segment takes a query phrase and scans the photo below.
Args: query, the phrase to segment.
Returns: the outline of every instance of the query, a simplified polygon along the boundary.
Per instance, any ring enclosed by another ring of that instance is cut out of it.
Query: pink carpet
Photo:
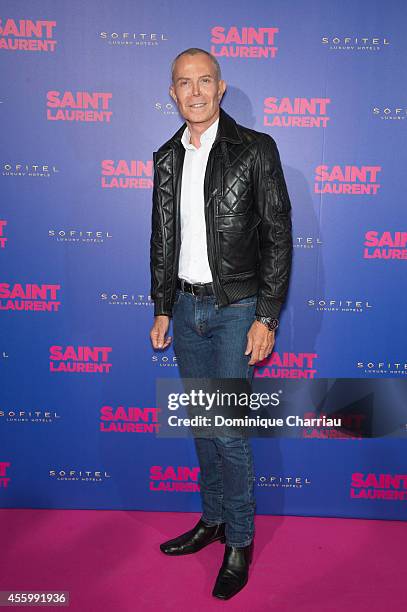
[[[212,597],[211,592],[222,559],[224,546],[217,541],[196,554],[177,558],[167,557],[159,551],[159,543],[190,529],[198,520],[199,514],[126,511],[55,510],[0,509],[1,570],[0,575],[0,590],[64,590],[70,592],[71,603],[68,608],[59,608],[76,612],[131,612],[176,610],[189,612],[219,610],[259,612],[269,611],[282,612],[377,612],[407,610],[406,571],[407,528],[404,522],[350,519],[256,516],[256,535],[254,556],[248,585],[230,601],[220,601]]]

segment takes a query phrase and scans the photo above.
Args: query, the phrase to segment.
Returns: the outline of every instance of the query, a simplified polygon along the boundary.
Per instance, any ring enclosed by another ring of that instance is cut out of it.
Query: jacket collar
[[[242,141],[236,121],[220,107],[219,120],[217,133],[215,138],[214,145],[219,141],[228,141],[237,144]],[[170,140],[169,143],[172,146],[180,146],[183,132],[187,126],[185,121],[182,126],[177,131]]]

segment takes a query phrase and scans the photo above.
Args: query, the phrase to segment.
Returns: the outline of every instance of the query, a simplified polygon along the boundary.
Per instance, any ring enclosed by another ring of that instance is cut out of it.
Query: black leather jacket
[[[256,314],[277,318],[287,293],[292,257],[291,206],[276,144],[271,136],[239,125],[221,107],[217,134],[208,158],[204,183],[205,214],[208,256],[217,304],[221,307],[242,298],[258,294]],[[185,124],[153,154],[154,170],[152,229],[150,245],[151,297],[154,302],[154,315],[162,314],[172,316],[172,308],[175,298],[180,246],[180,201],[182,172],[185,150],[181,140]]]

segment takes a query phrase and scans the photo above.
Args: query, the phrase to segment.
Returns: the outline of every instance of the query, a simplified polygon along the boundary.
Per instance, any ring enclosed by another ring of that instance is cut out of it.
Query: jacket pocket
[[[220,259],[220,271],[223,278],[247,278],[256,274],[258,265],[259,243],[258,226],[261,220],[257,215],[248,214],[250,215],[236,215],[232,217],[219,217],[217,220],[217,232],[216,234]]]
[[[242,214],[240,215],[230,215],[217,217],[217,231],[221,232],[225,232],[244,233],[253,231],[259,224],[261,220],[261,218],[255,215],[247,214]]]

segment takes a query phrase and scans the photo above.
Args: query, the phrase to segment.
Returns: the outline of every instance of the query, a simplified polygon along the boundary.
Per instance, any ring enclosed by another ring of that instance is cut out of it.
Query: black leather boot
[[[208,526],[200,519],[199,521],[193,529],[175,538],[160,544],[160,548],[162,552],[168,555],[181,555],[194,553],[200,550],[212,542],[219,540],[223,543],[225,542],[225,523],[212,526]]]
[[[216,581],[212,594],[214,596],[221,599],[230,599],[244,587],[248,581],[249,565],[252,561],[254,541],[252,541],[248,546],[239,548],[226,545],[223,562]]]

